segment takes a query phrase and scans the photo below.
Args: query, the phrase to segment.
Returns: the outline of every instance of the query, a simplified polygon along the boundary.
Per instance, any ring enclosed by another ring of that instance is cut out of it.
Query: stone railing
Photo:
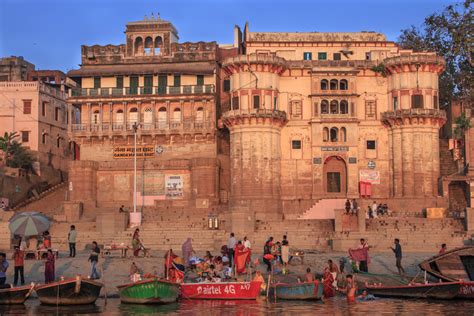
[[[109,88],[89,88],[71,89],[69,93],[70,97],[119,97],[124,96],[147,95],[175,95],[198,94],[210,94],[215,93],[215,89],[214,85],[183,85],[181,86],[161,86],[139,87]]]

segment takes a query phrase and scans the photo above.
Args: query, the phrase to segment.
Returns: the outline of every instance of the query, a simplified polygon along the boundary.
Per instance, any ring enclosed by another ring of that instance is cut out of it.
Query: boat
[[[155,278],[153,279],[149,279],[123,285],[117,287],[119,292],[120,299],[122,303],[141,304],[164,304],[176,302],[178,298],[180,285],[177,283],[162,279]]]
[[[282,283],[278,283],[271,285],[269,292],[269,297],[272,298],[286,300],[318,300],[322,298],[324,286],[322,282],[316,281],[312,282],[298,283],[292,284]]]
[[[42,304],[51,305],[80,305],[93,304],[97,299],[104,284],[88,279],[84,279],[79,276],[78,277],[59,281],[47,284],[35,286],[35,290],[39,299]]]
[[[461,282],[447,282],[445,283],[421,284],[415,284],[399,286],[370,285],[366,285],[366,289],[368,293],[379,297],[393,297],[416,298],[445,299],[454,299],[458,294],[461,286]]]
[[[30,296],[34,289],[34,284],[27,286],[16,287],[0,289],[0,305],[4,305],[23,304],[26,300]]]
[[[254,300],[260,295],[261,282],[257,281],[252,281],[248,282],[214,282],[192,283],[181,283],[181,297],[188,299],[199,299],[222,300]]]
[[[465,298],[474,299],[474,246],[467,246],[465,247],[457,248],[438,255],[424,261],[419,264],[420,268],[439,280],[446,282],[456,282],[461,281],[462,284],[457,298]]]

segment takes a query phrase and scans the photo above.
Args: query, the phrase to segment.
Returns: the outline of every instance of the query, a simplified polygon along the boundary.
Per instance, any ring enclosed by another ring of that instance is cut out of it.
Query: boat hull
[[[103,284],[95,281],[83,279],[71,279],[38,286],[35,289],[35,290],[41,303],[48,305],[81,305],[94,304],[100,294]]]
[[[23,304],[29,296],[31,294],[32,288],[31,286],[21,286],[23,287],[18,287],[6,289],[1,289],[0,292],[0,305],[8,305]]]
[[[181,284],[181,296],[186,299],[213,300],[254,300],[259,296],[260,292],[261,282],[253,282],[236,282],[210,283],[187,283]]]
[[[308,283],[286,284],[281,283],[271,286],[269,296],[277,299],[288,300],[316,300],[321,299],[323,295],[323,291],[324,287],[322,283],[315,281],[316,282]]]
[[[458,294],[462,284],[458,282],[450,282],[448,283],[422,284],[422,285],[393,286],[367,286],[366,289],[370,294],[381,297],[393,297],[416,298],[445,299],[454,299]]]
[[[166,304],[176,302],[179,294],[179,284],[164,280],[154,279],[127,284],[118,287],[120,299],[122,303],[139,304]]]

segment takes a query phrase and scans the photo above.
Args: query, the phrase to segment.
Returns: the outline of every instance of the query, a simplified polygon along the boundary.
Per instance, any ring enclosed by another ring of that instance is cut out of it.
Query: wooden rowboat
[[[474,246],[468,246],[466,247],[458,248],[448,251],[443,254],[438,255],[424,261],[419,264],[419,267],[434,277],[446,282],[454,282],[461,281],[462,283],[458,296],[460,298],[467,298],[474,299]]]
[[[93,304],[97,299],[104,284],[87,279],[83,279],[79,276],[74,279],[69,279],[42,285],[36,286],[35,290],[41,303],[48,305],[80,305]]]
[[[181,284],[181,296],[186,299],[199,299],[222,300],[254,300],[259,296],[260,292],[261,282],[252,281],[250,282],[223,282],[219,283],[215,282],[193,283],[185,283]]]
[[[447,282],[445,283],[421,284],[398,286],[369,285],[365,286],[368,293],[381,297],[394,297],[417,298],[444,299],[454,299],[458,294],[461,286],[461,282]]]
[[[30,296],[34,289],[34,284],[27,286],[16,287],[12,288],[0,289],[0,305],[4,305],[23,304],[29,296]]]
[[[318,281],[310,282],[292,284],[280,283],[275,284],[271,285],[269,293],[269,297],[272,298],[287,300],[316,300],[321,299],[323,295],[323,291],[324,287],[322,283]]]
[[[123,285],[117,287],[119,291],[120,299],[122,303],[143,304],[164,304],[176,302],[179,295],[179,284],[166,280],[156,279],[151,279]]]

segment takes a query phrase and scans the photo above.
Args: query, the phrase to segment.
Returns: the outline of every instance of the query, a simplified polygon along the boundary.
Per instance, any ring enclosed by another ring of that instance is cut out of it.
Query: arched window
[[[338,128],[334,127],[330,129],[330,141],[333,142],[338,142]]]
[[[173,121],[176,122],[181,122],[181,112],[180,108],[175,108],[173,112]]]
[[[196,121],[199,122],[203,122],[204,120],[204,111],[202,107],[199,107],[196,112]]]
[[[340,130],[340,141],[342,142],[346,142],[346,128],[344,127],[343,126]]]
[[[99,110],[95,110],[93,113],[92,122],[92,124],[99,124],[100,117],[100,113]]]
[[[330,113],[333,114],[338,114],[338,101],[336,100],[332,100],[330,104]]]
[[[153,115],[152,108],[150,107],[146,107],[144,113],[144,123],[147,124],[152,124],[153,122]]]
[[[324,127],[323,130],[323,142],[328,142],[329,140],[329,129],[326,127]]]
[[[329,102],[326,100],[322,100],[321,103],[321,114],[329,114]]]
[[[167,117],[167,110],[165,107],[161,107],[158,112],[158,122],[159,128],[163,129],[166,128],[168,121],[167,123],[168,118]]]
[[[322,80],[321,81],[321,85],[320,83],[321,90],[327,90],[328,88],[328,80],[324,79]]]
[[[117,110],[115,117],[115,123],[122,124],[124,121],[124,113],[122,109],[118,109],[120,110]]]
[[[342,114],[348,114],[348,102],[345,100],[341,100],[339,106],[339,110],[340,108],[339,113]]]
[[[332,79],[331,81],[330,79],[330,90],[337,90],[338,88],[338,81],[336,79]]]
[[[135,106],[134,108],[131,108],[129,112],[129,116],[128,120],[131,124],[132,123],[138,122],[138,110]]]
[[[134,50],[135,54],[142,54],[143,52],[143,39],[141,37],[137,37],[135,40]]]
[[[159,36],[158,35],[155,39],[154,44],[154,51],[155,55],[156,55],[160,54],[162,45],[162,38]]]
[[[342,79],[341,81],[340,79],[339,85],[339,89],[342,90],[348,90],[348,83],[346,79]]]
[[[145,41],[144,50],[146,55],[151,55],[152,51],[154,47],[154,43],[152,38],[150,37],[146,37]]]

